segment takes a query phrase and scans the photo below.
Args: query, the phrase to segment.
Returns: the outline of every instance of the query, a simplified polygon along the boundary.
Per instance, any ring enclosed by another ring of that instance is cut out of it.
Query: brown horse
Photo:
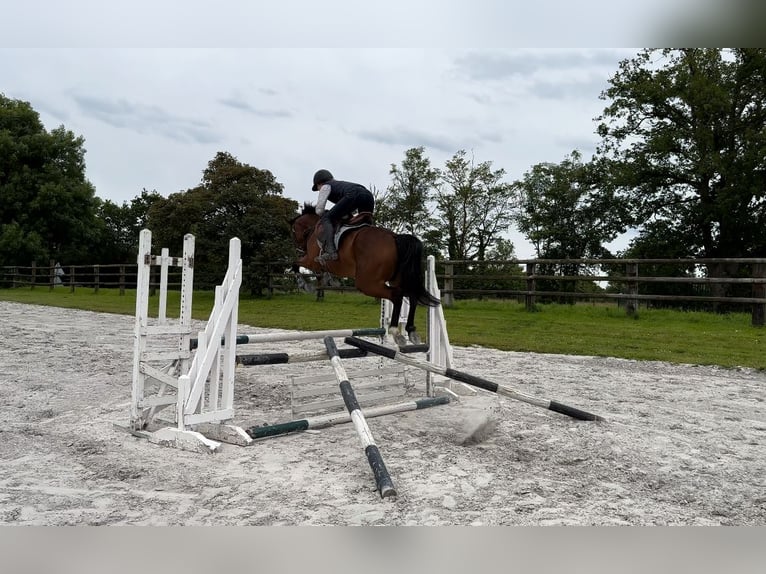
[[[368,225],[351,229],[343,234],[338,244],[338,259],[320,264],[314,260],[320,253],[318,237],[319,231],[319,218],[313,205],[306,203],[301,214],[290,221],[294,241],[301,257],[293,266],[293,270],[303,267],[318,273],[328,272],[334,276],[354,278],[357,289],[368,296],[390,300],[393,304],[391,323],[387,328],[400,347],[406,344],[406,340],[399,332],[399,317],[404,296],[409,298],[409,312],[405,328],[409,340],[414,344],[421,343],[414,322],[416,305],[437,306],[441,302],[429,293],[425,287],[422,263],[422,243],[417,237],[407,234],[396,234],[387,229],[372,225]]]

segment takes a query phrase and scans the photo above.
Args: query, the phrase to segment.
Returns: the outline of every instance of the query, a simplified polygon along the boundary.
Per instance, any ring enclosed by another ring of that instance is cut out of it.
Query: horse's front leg
[[[316,287],[312,284],[306,281],[304,274],[300,272],[300,267],[304,266],[301,260],[292,263],[291,270],[295,277],[298,288],[299,289],[307,293],[313,293],[316,291]]]

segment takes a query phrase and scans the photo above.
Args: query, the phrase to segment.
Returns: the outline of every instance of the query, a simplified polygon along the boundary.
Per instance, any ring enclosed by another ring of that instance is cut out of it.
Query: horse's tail
[[[419,238],[409,234],[396,234],[395,238],[397,253],[397,272],[400,277],[400,283],[403,295],[414,299],[419,304],[433,307],[440,305],[440,300],[429,293],[425,286],[422,262],[423,256],[423,245]]]

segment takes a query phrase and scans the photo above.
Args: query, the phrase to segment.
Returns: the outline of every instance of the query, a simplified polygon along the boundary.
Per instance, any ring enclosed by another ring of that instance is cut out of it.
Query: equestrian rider
[[[314,173],[312,191],[319,191],[316,207],[316,212],[320,217],[320,240],[322,244],[322,254],[315,259],[319,263],[324,263],[329,260],[337,260],[338,256],[333,240],[334,228],[344,216],[351,215],[355,209],[361,212],[373,212],[375,202],[373,194],[366,188],[360,184],[336,180],[328,170],[321,169]],[[328,211],[324,210],[327,199],[335,205]]]

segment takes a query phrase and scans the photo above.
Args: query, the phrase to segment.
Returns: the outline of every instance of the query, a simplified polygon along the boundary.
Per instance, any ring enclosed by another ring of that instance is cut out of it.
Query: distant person
[[[328,170],[321,169],[314,173],[312,191],[318,191],[318,197],[316,207],[316,213],[321,216],[320,238],[322,251],[315,261],[323,264],[327,261],[338,260],[338,255],[333,241],[334,228],[345,216],[349,216],[355,211],[373,213],[375,204],[374,196],[368,189],[361,184],[337,180],[333,176]],[[327,200],[335,204],[329,211],[324,211]]]
[[[59,285],[63,284],[63,278],[65,274],[63,269],[59,262],[56,262],[54,269],[54,284]]]

